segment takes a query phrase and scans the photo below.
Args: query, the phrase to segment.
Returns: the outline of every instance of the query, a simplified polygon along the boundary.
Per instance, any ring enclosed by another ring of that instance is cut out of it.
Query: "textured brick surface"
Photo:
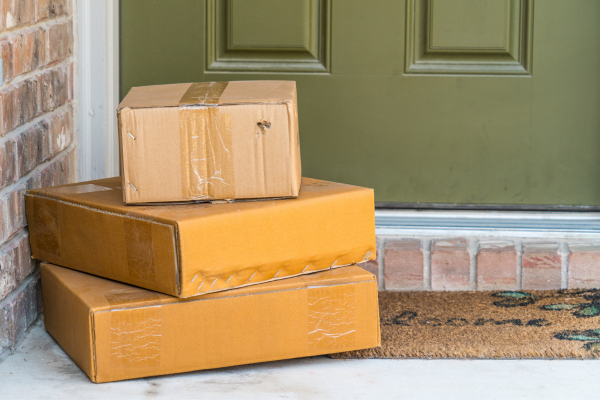
[[[46,57],[47,37],[46,30],[42,28],[34,28],[8,37],[7,40],[9,44],[11,60],[9,72],[5,71],[4,82],[11,80],[20,75],[37,69],[46,64]]]
[[[0,173],[0,189],[13,183],[36,167],[41,163],[50,159],[69,146],[72,142],[74,129],[72,108],[70,106],[47,117],[24,131],[20,135],[0,143],[0,165],[2,169]]]
[[[36,79],[29,79],[11,86],[0,92],[1,110],[2,108],[1,117],[0,134],[3,135],[12,130],[29,121],[40,114],[39,101],[39,86]]]
[[[24,194],[27,189],[68,183],[75,180],[74,122],[73,107],[69,102],[73,100],[74,59],[73,54],[73,20],[67,15],[72,15],[72,0],[0,0],[0,52],[3,74],[0,78],[0,307],[0,352],[15,343],[32,321],[36,318],[41,307],[41,295],[37,278],[31,281],[37,263],[31,260],[24,204]]]
[[[14,139],[0,144],[0,189],[14,182],[18,179],[19,172],[17,168],[17,158],[18,154],[17,147],[17,143]]]
[[[29,243],[29,237],[26,231],[23,231],[15,240],[0,248],[0,300],[4,298],[22,282],[33,270],[36,264],[31,258],[31,253]]]
[[[7,83],[19,76],[39,69],[50,64],[60,62],[71,56],[73,51],[73,26],[70,20],[61,24],[55,24],[48,27],[36,27],[15,33],[0,40],[0,51],[2,55],[3,69],[2,83]]]
[[[4,243],[22,229],[26,224],[24,199],[24,195],[26,191],[26,185],[23,183],[2,196],[0,200],[0,243]]]
[[[34,23],[36,18],[34,0],[4,0],[1,2],[0,17],[0,30],[10,29],[21,26],[28,25]]]
[[[5,349],[15,344],[23,335],[28,326],[34,321],[42,310],[41,293],[41,283],[39,273],[28,278],[27,282],[14,291],[6,298],[0,302],[0,354]]]
[[[417,239],[388,239],[385,244],[385,264],[384,268],[385,286],[385,290],[423,290],[424,286],[424,261],[421,241]]]
[[[557,289],[561,289],[561,257],[558,253],[558,243],[525,243],[523,247],[522,262],[522,288],[526,290],[536,290]]]
[[[570,244],[569,247],[570,252],[569,256],[568,275],[568,288],[600,288],[600,243],[582,243],[580,244]]]
[[[513,242],[501,241],[480,241],[477,259],[477,290],[513,290],[518,289],[517,272],[518,268],[517,259],[517,252]]]
[[[70,11],[70,3],[66,0],[0,0],[0,31],[28,25],[45,19],[49,19],[67,15]]]
[[[41,74],[38,78],[40,85],[40,108],[41,112],[47,112],[66,103],[68,96],[68,67],[62,67],[60,68],[47,71]]]
[[[49,18],[53,18],[67,14],[68,10],[66,0],[37,0],[35,6],[35,16],[37,21]]]
[[[74,174],[74,150],[71,150],[70,152],[54,160],[42,169],[33,174],[27,182],[27,189],[31,189],[59,185],[68,183],[73,180]]]
[[[431,255],[431,282],[433,290],[447,290],[451,291],[462,290],[470,290],[470,256],[468,250],[468,243],[466,239],[460,238],[455,239],[441,240],[434,240],[432,244]]]
[[[48,31],[48,44],[49,49],[48,62],[52,63],[60,61],[68,57],[72,54],[72,46],[73,42],[72,37],[72,22],[70,21],[63,24],[59,24],[51,26]]]
[[[68,67],[68,90],[67,88],[68,94],[68,101],[72,101],[74,97],[74,63],[70,63]]]
[[[7,87],[0,92],[1,110],[0,135],[3,135],[12,130],[28,122],[32,119],[50,111],[66,103],[68,99],[68,66],[62,66],[54,69],[42,72],[34,77]]]

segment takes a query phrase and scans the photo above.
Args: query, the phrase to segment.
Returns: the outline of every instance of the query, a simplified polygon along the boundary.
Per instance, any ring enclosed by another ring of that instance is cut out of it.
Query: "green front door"
[[[590,0],[352,0],[121,0],[121,89],[124,96],[132,86],[181,82],[266,79],[295,80],[298,86],[303,175],[375,188],[376,201],[383,203],[437,203],[539,205],[600,205],[600,1]]]

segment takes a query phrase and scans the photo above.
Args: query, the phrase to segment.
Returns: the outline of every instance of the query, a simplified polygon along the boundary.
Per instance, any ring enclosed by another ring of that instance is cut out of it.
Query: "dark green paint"
[[[600,6],[600,2],[584,0],[544,0],[535,2],[534,15],[533,63],[531,76],[432,76],[404,74],[405,2],[395,0],[381,0],[368,4],[358,0],[333,0],[331,12],[331,74],[306,73],[296,74],[205,73],[205,2],[195,0],[121,0],[121,90],[123,95],[133,86],[178,82],[261,79],[294,79],[298,84],[303,173],[308,176],[375,188],[377,202],[388,202],[600,205]],[[300,27],[289,24],[293,43],[297,43]],[[264,8],[264,20],[278,17]],[[250,35],[248,39],[255,43],[261,35]],[[259,31],[262,23],[247,25]],[[251,0],[259,7],[262,0]]]

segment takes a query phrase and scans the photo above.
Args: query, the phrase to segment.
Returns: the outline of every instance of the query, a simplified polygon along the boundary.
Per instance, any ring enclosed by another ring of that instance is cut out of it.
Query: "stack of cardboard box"
[[[380,341],[376,277],[355,265],[375,258],[373,190],[301,177],[296,85],[288,80],[181,84],[133,88],[118,108],[121,161],[121,177],[33,190],[25,197],[33,257],[42,261],[42,281],[46,329],[95,383],[360,349],[378,346]]]

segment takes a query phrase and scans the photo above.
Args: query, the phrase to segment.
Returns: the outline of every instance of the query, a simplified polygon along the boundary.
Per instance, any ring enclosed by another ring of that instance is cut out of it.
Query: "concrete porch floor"
[[[511,398],[526,399],[597,399],[600,361],[561,360],[337,360],[321,357],[274,362],[103,384],[93,384],[45,331],[42,318],[29,328],[26,336],[12,354],[4,354],[0,360],[0,399],[62,399],[77,398],[94,399],[201,398],[261,399],[270,398],[311,399],[330,399],[335,398],[352,399],[375,398],[400,399],[466,399],[470,398],[501,399]]]

